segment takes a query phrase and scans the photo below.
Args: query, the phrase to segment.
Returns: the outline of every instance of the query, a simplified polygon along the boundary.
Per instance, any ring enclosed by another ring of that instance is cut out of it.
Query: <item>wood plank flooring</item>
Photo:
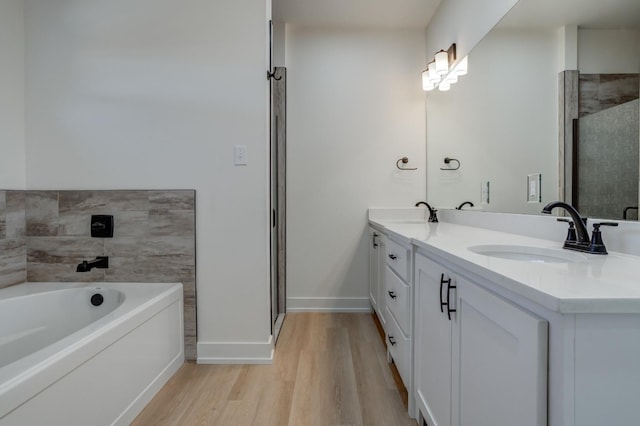
[[[371,314],[291,313],[286,316],[276,349],[272,365],[198,365],[187,362],[156,396],[135,420],[132,425],[210,425],[233,426],[252,425],[269,426],[344,425],[417,426],[416,422],[409,418],[386,357],[386,351]]]

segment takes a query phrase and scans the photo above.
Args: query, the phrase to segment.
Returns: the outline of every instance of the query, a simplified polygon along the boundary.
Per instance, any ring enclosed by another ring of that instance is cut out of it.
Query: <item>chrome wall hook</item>
[[[399,170],[417,170],[417,168],[413,168],[401,167],[400,165],[401,161],[403,164],[407,164],[409,161],[408,157],[405,156],[397,160],[396,165]]]

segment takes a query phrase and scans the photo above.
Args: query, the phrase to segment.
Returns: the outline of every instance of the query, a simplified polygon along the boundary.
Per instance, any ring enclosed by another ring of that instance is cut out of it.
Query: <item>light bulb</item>
[[[442,50],[435,54],[435,65],[436,73],[442,76],[449,72],[448,53]]]
[[[422,86],[424,91],[429,91],[434,89],[435,88],[435,84],[429,79],[429,75],[428,70],[424,70],[423,72],[422,70]]]
[[[438,83],[439,82],[441,78],[436,71],[435,62],[431,62],[428,66],[428,71],[429,79],[434,85]]]

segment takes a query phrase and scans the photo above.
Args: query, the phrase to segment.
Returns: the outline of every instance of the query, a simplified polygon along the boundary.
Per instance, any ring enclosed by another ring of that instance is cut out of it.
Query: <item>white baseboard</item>
[[[371,305],[368,297],[358,298],[317,297],[289,297],[287,300],[287,312],[371,312]]]
[[[267,342],[197,342],[197,364],[271,364],[273,360],[273,352],[274,348],[272,335]]]

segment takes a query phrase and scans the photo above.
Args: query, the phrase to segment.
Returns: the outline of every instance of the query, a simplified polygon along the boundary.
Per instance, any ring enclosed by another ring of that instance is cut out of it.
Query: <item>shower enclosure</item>
[[[577,185],[576,206],[581,213],[589,217],[616,219],[638,219],[639,177],[640,113],[639,109],[640,101],[636,100],[615,106],[579,118],[577,126],[576,169]]]
[[[273,67],[273,23],[269,20],[268,27],[270,44],[269,45],[269,61],[267,75],[269,81],[270,105],[270,127],[269,131],[270,149],[270,205],[271,219],[270,248],[271,282],[270,286],[271,302],[271,333],[276,344],[286,312],[286,93],[287,75],[285,67]]]
[[[640,196],[640,74],[583,74],[578,71],[561,71],[559,80],[560,122],[560,197],[575,206],[586,217],[621,220],[638,220],[638,208]]]

